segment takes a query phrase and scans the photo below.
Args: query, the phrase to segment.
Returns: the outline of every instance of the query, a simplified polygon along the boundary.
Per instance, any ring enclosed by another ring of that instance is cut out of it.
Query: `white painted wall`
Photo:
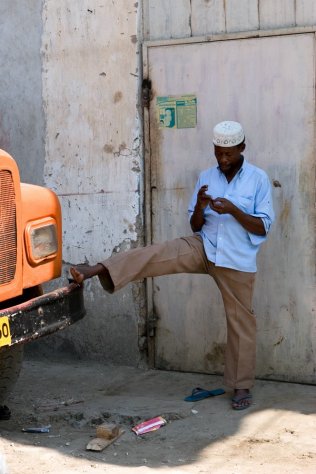
[[[137,10],[132,1],[118,0],[109,9],[106,3],[88,0],[64,1],[46,2],[43,15],[43,95],[46,125],[45,183],[61,197],[64,215],[64,260],[75,263],[86,260],[94,261],[112,253],[113,249],[123,242],[137,241],[136,219],[140,212],[139,195],[141,165],[140,150],[140,124],[137,112],[138,72],[137,48],[136,44]]]
[[[215,34],[289,27],[294,26],[306,26],[316,24],[316,0],[190,0],[174,0],[170,1],[164,0],[144,0],[144,6],[146,27],[145,32],[146,39],[152,40],[159,39],[166,39],[193,36],[201,36]]]

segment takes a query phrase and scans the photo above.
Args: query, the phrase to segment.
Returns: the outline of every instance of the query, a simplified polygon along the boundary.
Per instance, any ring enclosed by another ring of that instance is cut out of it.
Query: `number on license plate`
[[[12,344],[11,343],[11,336],[10,329],[9,320],[7,316],[2,316],[4,317],[0,317],[0,347],[8,345]]]

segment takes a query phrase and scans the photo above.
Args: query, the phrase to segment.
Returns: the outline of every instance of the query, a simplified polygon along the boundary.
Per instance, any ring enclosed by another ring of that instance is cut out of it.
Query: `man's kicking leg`
[[[148,277],[152,277],[180,273],[207,273],[207,259],[204,250],[202,240],[199,236],[195,236],[184,237],[165,242],[161,244],[156,244],[141,248],[134,249],[115,255],[104,261],[92,266],[88,265],[79,265],[70,269],[71,274],[75,281],[80,284],[85,280],[93,277],[98,276],[103,287],[107,291],[111,293],[120,289],[130,282]]]

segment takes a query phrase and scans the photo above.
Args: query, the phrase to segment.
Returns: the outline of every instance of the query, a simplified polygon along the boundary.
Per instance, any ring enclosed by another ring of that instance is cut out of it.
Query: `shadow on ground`
[[[238,412],[232,411],[230,407],[231,393],[193,403],[184,402],[183,398],[199,385],[210,390],[222,387],[222,377],[196,374],[137,369],[126,367],[109,367],[94,363],[80,362],[57,362],[27,360],[24,365],[14,392],[8,403],[12,412],[12,420],[0,422],[1,437],[10,442],[57,451],[66,456],[119,466],[156,468],[166,466],[172,467],[192,465],[192,473],[206,465],[219,468],[213,472],[235,472],[220,470],[224,459],[227,465],[239,462],[252,463],[258,461],[264,467],[267,457],[277,465],[286,462],[294,467],[297,462],[306,474],[316,463],[315,431],[316,387],[296,384],[257,381],[254,392],[254,404],[250,409]],[[85,446],[95,435],[96,426],[105,421],[121,425],[125,432],[116,442],[100,453],[86,451]],[[136,423],[160,415],[164,416],[169,424],[155,432],[138,437],[130,430]],[[22,428],[51,425],[49,433],[35,434],[22,432]],[[10,447],[6,447],[6,457],[10,459]]]

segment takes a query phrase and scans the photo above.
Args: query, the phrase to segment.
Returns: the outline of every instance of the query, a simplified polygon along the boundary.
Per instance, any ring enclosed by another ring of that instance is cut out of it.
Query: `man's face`
[[[245,144],[244,143],[231,147],[221,147],[214,144],[214,151],[220,170],[224,173],[228,173],[233,170],[238,166],[239,166],[242,158],[241,155],[245,148]]]

